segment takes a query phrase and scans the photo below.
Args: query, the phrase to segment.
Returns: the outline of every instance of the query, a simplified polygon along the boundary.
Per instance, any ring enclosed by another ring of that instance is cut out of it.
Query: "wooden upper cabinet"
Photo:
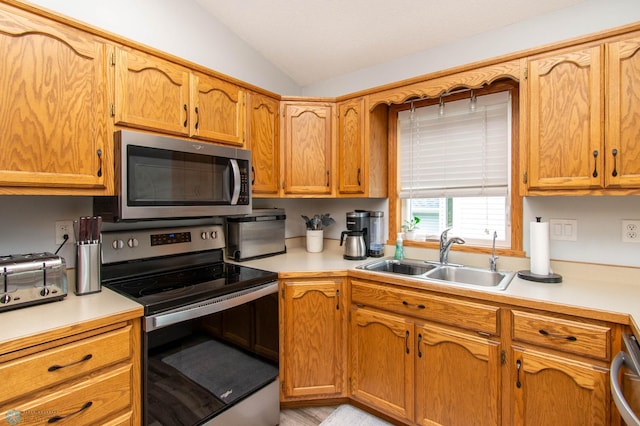
[[[566,51],[530,58],[528,62],[528,138],[528,164],[524,169],[528,174],[528,188],[533,189],[557,188],[568,189],[579,189],[600,188],[603,184],[603,137],[602,118],[603,104],[601,95],[602,89],[602,48],[599,44]]]
[[[606,168],[605,175],[605,180],[607,188],[640,188],[640,122],[638,118],[640,114],[640,32],[636,32],[617,41],[606,44],[608,63],[607,71],[608,75],[606,91],[607,101],[607,120],[606,149],[604,155]]]
[[[115,68],[115,123],[119,124],[151,130],[158,130],[178,135],[189,135],[191,117],[189,103],[189,86],[190,74],[189,69],[153,56],[127,48],[121,47],[116,49]]]
[[[334,194],[334,186],[333,161],[334,151],[333,146],[335,126],[334,104],[322,102],[283,102],[283,141],[284,191],[285,195],[295,194],[299,196],[325,196]]]
[[[241,146],[244,145],[245,129],[245,91],[240,87],[209,75],[196,72],[191,72],[191,97],[190,114],[195,115],[191,121],[191,135],[196,138],[214,141]]]
[[[108,181],[113,176],[110,130],[108,123],[107,74],[106,57],[112,46],[91,35],[0,3],[0,49],[2,56],[0,69],[0,193],[107,195],[113,192],[113,184]]]
[[[277,196],[279,191],[280,167],[280,144],[279,121],[279,100],[255,93],[249,93],[247,97],[247,147],[252,151],[252,189],[254,196]]]
[[[338,109],[339,119],[338,123],[339,129],[338,143],[339,185],[338,189],[341,194],[364,194],[365,190],[365,185],[367,177],[366,172],[366,160],[365,121],[364,98],[347,101],[339,104]]]

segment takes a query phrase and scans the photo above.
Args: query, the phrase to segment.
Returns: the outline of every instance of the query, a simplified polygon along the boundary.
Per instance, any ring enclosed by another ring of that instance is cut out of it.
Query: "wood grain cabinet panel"
[[[107,56],[112,47],[102,40],[86,33],[2,4],[0,8],[0,50],[3,56],[0,66],[0,126],[0,192],[5,193],[21,193],[107,195],[113,192],[112,144],[107,110]]]
[[[150,130],[158,130],[178,135],[188,136],[190,129],[190,120],[189,89],[190,73],[188,69],[176,64],[148,54],[125,47],[116,48],[115,64],[115,123]]]
[[[283,102],[283,156],[284,178],[283,190],[284,195],[311,196],[326,196],[334,194],[334,154],[335,108],[333,103],[313,102]]]
[[[331,398],[345,396],[347,342],[346,317],[346,304],[343,279],[322,279],[286,280],[281,281],[281,292],[284,307],[281,311],[281,366],[282,400]]]
[[[624,37],[620,40],[611,42],[606,44],[608,62],[606,95],[607,103],[607,120],[606,149],[604,155],[606,167],[605,176],[605,183],[607,188],[640,188],[640,53],[640,33],[636,32]]]
[[[255,93],[249,93],[247,105],[247,147],[252,151],[252,190],[254,195],[263,197],[279,195],[280,184],[280,156],[279,101],[269,97]]]
[[[191,92],[190,113],[195,116],[191,120],[191,136],[201,139],[240,146],[244,146],[245,130],[245,92],[241,87],[208,75],[196,72],[191,72]]]

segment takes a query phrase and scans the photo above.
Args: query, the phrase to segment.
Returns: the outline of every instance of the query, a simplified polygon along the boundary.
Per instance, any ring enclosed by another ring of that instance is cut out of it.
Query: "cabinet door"
[[[608,44],[608,68],[607,91],[608,109],[605,160],[606,165],[605,180],[607,187],[640,188],[640,126],[638,126],[638,117],[640,113],[640,33],[635,33],[631,38]]]
[[[513,365],[514,371],[514,425],[564,425],[568,426],[601,425],[608,424],[610,403],[607,370],[590,364],[531,350],[514,349]]]
[[[283,399],[293,399],[300,396],[304,399],[338,397],[344,396],[346,353],[346,335],[345,306],[341,279],[318,279],[312,280],[290,281],[286,280],[281,283],[284,302],[281,320],[285,327],[282,331],[281,370],[283,386]]]
[[[418,341],[416,371],[416,423],[423,425],[439,424],[454,425],[468,425],[471,418],[475,424],[488,425],[500,425],[500,343],[461,332],[443,328],[432,324],[417,327],[417,337]]]
[[[126,48],[118,48],[116,52],[115,115],[115,123],[152,130],[158,130],[180,135],[188,135],[190,118],[189,109],[189,71],[185,68],[153,56]]]
[[[602,187],[603,175],[602,97],[602,73],[601,46],[594,46],[572,51],[531,59],[528,64],[529,104],[529,114],[528,185],[529,189],[585,189]]]
[[[323,104],[284,104],[284,173],[285,177],[284,186],[284,194],[311,195],[327,195],[333,193],[332,174],[333,108],[331,104],[321,103]]]
[[[414,327],[411,321],[402,317],[365,308],[354,307],[351,312],[350,355],[351,397],[378,410],[402,419],[413,421],[414,415]]]
[[[42,187],[50,189],[52,193],[75,193],[61,188],[90,189],[86,194],[105,195],[107,183],[105,177],[112,177],[113,171],[105,169],[112,163],[110,151],[112,147],[109,134],[106,89],[107,77],[106,54],[111,48],[102,41],[87,34],[0,4],[0,49],[2,56],[0,69],[0,186],[29,188],[46,193]],[[22,193],[14,187],[13,193]]]
[[[247,109],[248,119],[248,146],[252,154],[252,190],[254,195],[278,195],[279,187],[280,160],[279,119],[279,101],[256,93],[251,93],[248,97],[248,105]]]
[[[193,72],[191,76],[191,112],[194,116],[192,123],[191,135],[197,138],[242,146],[244,142],[245,126],[245,93],[240,87],[211,76]]]
[[[364,100],[360,98],[355,100],[349,101],[339,104],[338,108],[339,114],[338,161],[339,167],[338,174],[339,185],[338,189],[341,194],[363,194],[365,191],[365,184],[367,179],[366,166],[366,159],[364,107]]]

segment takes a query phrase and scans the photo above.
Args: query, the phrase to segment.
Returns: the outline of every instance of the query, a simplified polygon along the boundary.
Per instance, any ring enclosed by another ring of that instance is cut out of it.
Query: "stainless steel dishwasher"
[[[614,401],[624,422],[629,426],[640,426],[640,347],[635,337],[631,334],[623,333],[623,346],[622,351],[615,356],[611,364],[610,373],[611,392]]]

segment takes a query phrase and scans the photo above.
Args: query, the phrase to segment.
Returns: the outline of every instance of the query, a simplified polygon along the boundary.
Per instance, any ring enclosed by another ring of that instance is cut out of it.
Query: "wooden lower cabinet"
[[[500,362],[501,342],[433,324],[417,325],[416,374],[416,423],[422,425],[497,425],[501,425]]]
[[[609,412],[610,404],[607,369],[584,362],[533,350],[513,348],[514,396],[513,401],[514,425],[565,425],[569,426],[602,425],[610,425]]]
[[[285,279],[280,282],[281,304],[280,314],[281,328],[280,363],[281,385],[281,401],[287,401],[320,399],[345,397],[347,343],[346,316],[346,298],[344,294],[344,278],[329,278],[295,279]]]
[[[351,309],[350,360],[350,377],[351,397],[356,400],[403,421],[412,421],[414,417],[414,372],[415,328],[412,321],[401,316],[365,308],[355,307]]]
[[[134,320],[119,322],[93,329],[70,333],[52,341],[43,340],[34,345],[31,337],[26,340],[31,343],[14,350],[3,350],[0,346],[0,374],[3,378],[3,391],[0,397],[0,417],[12,424],[40,424],[61,422],[70,425],[106,424],[113,425],[136,425],[140,423],[141,413],[140,342],[141,335],[139,318]]]

